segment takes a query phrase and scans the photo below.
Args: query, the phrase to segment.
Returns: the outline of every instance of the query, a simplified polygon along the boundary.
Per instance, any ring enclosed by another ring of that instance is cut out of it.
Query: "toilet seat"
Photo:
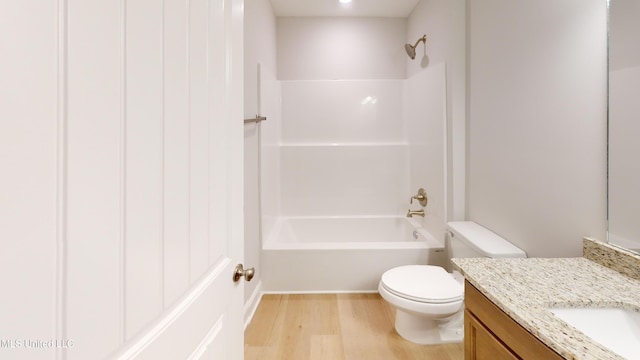
[[[422,303],[437,304],[443,304],[455,302],[462,300],[464,296],[464,290],[463,285],[458,282],[448,273],[442,267],[427,265],[408,265],[394,268],[387,271],[382,275],[380,284],[390,293],[394,295],[405,299]]]

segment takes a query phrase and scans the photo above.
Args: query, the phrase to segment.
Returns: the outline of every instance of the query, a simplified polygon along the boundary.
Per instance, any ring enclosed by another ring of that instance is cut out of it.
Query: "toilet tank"
[[[467,221],[448,222],[449,237],[450,241],[451,257],[456,258],[482,257],[493,258],[523,258],[527,257],[525,252],[490,230],[483,227],[475,222]]]

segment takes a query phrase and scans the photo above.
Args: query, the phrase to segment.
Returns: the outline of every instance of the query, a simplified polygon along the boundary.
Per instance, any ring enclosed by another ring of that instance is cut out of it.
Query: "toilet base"
[[[435,319],[396,309],[395,329],[401,337],[411,342],[423,345],[428,345],[448,343],[457,343],[462,342],[464,333],[463,328],[463,310],[446,319]]]

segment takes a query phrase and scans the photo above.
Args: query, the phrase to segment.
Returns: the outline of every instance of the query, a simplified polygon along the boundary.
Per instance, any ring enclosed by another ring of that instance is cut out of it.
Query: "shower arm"
[[[416,41],[416,42],[413,46],[413,48],[416,48],[419,43],[422,42],[426,44],[426,35],[422,35],[424,36],[422,37]]]

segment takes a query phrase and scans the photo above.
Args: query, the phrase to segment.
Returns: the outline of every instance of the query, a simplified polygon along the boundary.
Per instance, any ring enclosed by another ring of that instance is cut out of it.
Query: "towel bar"
[[[258,123],[262,121],[266,121],[268,119],[264,116],[257,115],[255,116],[257,117],[253,118],[244,119],[244,124],[256,122],[254,123]]]

